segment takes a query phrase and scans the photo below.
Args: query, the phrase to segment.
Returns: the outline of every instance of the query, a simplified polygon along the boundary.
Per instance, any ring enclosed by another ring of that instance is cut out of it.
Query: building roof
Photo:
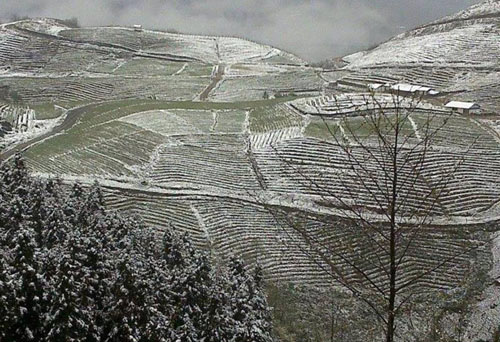
[[[391,86],[391,89],[406,92],[419,92],[417,91],[424,92],[428,92],[432,90],[431,88],[417,85],[407,84],[403,83],[399,83]]]
[[[471,102],[451,101],[444,106],[448,108],[465,109],[480,109],[480,105],[476,103]]]
[[[370,83],[369,82],[368,87],[371,89],[375,90],[380,88],[384,86],[383,84],[379,83]]]

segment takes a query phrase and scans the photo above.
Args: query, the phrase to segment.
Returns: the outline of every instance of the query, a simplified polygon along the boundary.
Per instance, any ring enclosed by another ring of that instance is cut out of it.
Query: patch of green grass
[[[170,61],[147,58],[133,58],[117,68],[114,74],[119,75],[131,75],[150,76],[168,76],[173,74],[179,70],[183,67],[184,63],[180,62],[174,62]]]
[[[242,132],[246,115],[246,111],[240,110],[231,110],[229,111],[222,111],[218,113],[217,124],[214,130],[215,133],[238,133]]]
[[[285,106],[281,105],[276,105],[274,106],[258,107],[251,111],[250,116],[250,130],[256,133],[260,133],[290,127],[296,127],[302,125],[302,117],[298,114],[293,112]]]
[[[306,128],[304,132],[305,136],[316,138],[320,140],[327,141],[335,140],[334,136],[338,139],[342,139],[342,135],[338,127],[335,122],[331,121],[324,122],[320,119],[313,119]],[[328,125],[334,135],[333,137],[328,129]]]
[[[193,101],[174,102],[135,99],[108,102],[88,105],[81,119],[74,126],[63,133],[55,136],[31,147],[26,153],[27,158],[34,161],[33,165],[43,165],[35,167],[42,172],[50,172],[54,171],[65,173],[67,169],[75,173],[79,166],[75,161],[77,157],[86,158],[85,165],[92,163],[92,158],[96,158],[96,172],[106,172],[110,174],[118,174],[119,165],[137,165],[142,157],[148,160],[152,151],[165,137],[137,126],[115,120],[125,116],[144,111],[165,109],[180,113],[194,125],[199,126],[201,131],[209,133],[234,133],[241,132],[245,118],[245,112],[254,108],[266,107],[278,103],[285,99],[234,103],[191,102]],[[214,126],[212,110],[218,112],[218,124]],[[38,108],[50,107],[47,103]],[[98,156],[91,151],[99,151]],[[204,114],[203,118],[199,117],[200,113]],[[121,174],[127,173],[125,169]]]
[[[245,116],[245,110],[273,105],[285,99],[280,99],[233,103],[194,102],[190,101],[178,102],[133,99],[109,102],[89,105],[86,112],[78,123],[63,134],[55,136],[30,148],[27,152],[28,158],[36,158],[36,156],[44,156],[48,157],[88,146],[90,140],[101,139],[105,140],[122,133],[115,130],[127,126],[133,126],[123,123],[113,121],[128,115],[144,111],[161,109],[170,110],[192,110],[205,111],[208,124],[203,128],[209,132],[213,122],[211,110],[222,111],[220,115],[220,121],[215,128],[215,132],[231,132],[242,126]],[[51,107],[49,104],[42,104],[39,108]],[[198,119],[193,115],[191,121],[196,123]],[[183,116],[190,115],[188,111]],[[108,132],[112,126],[112,133]]]
[[[36,112],[36,119],[40,120],[53,119],[58,117],[62,115],[65,109],[69,109],[89,103],[85,101],[75,101],[71,102],[44,103],[31,104],[28,106]]]
[[[64,111],[63,109],[56,107],[54,104],[48,103],[44,104],[37,104],[29,106],[34,110],[35,110],[37,120],[53,119],[59,117]]]
[[[353,140],[361,140],[378,139],[377,134],[377,129],[379,129],[383,135],[388,135],[393,134],[391,123],[395,124],[395,116],[389,116],[375,123],[368,118],[359,116],[360,117],[342,118],[334,120],[323,120],[319,118],[313,118],[305,130],[305,135],[327,141],[337,140],[341,141],[346,138]],[[400,135],[404,140],[406,137],[415,138],[415,132],[408,119],[400,123],[401,131]],[[344,132],[343,133],[339,125],[341,126]]]
[[[131,133],[135,130],[130,125],[118,122],[112,122],[96,127],[90,131],[78,131],[78,133],[69,131],[68,133],[57,135],[41,143],[34,146],[27,151],[27,156],[31,158],[37,155],[49,157],[55,155],[66,153],[83,148],[91,144],[96,139],[109,139],[118,136]]]
[[[130,176],[134,174],[131,167],[143,164],[147,162],[153,150],[164,141],[164,137],[158,134],[124,122],[114,121],[103,124],[87,131],[70,132],[58,135],[32,147],[26,153],[28,164],[37,171],[76,174],[93,174],[120,175]]]
[[[188,65],[185,70],[181,73],[182,75],[202,77],[210,77],[212,72],[213,66],[214,65],[210,65],[199,63],[188,63]]]
[[[164,101],[137,99],[113,101],[90,106],[80,122],[70,130],[77,130],[87,128],[126,116],[134,113],[151,110],[172,109],[208,110],[228,110],[235,109],[248,110],[272,105],[290,100],[290,98],[282,98],[278,99],[242,102],[224,103],[183,101]]]

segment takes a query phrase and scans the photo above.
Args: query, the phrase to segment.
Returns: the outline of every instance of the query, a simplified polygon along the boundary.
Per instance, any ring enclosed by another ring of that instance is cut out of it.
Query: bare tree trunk
[[[345,167],[336,180],[340,191],[321,182],[324,170],[315,174],[293,159],[281,156],[279,148],[272,147],[292,179],[296,178],[328,206],[345,211],[352,229],[347,228],[341,244],[325,238],[330,231],[310,231],[299,216],[288,215],[263,202],[278,224],[288,227],[303,240],[304,246],[297,244],[297,248],[331,277],[333,283],[347,289],[361,302],[367,305],[376,316],[380,337],[385,336],[387,342],[394,342],[399,316],[414,297],[424,293],[414,286],[437,271],[451,265],[462,256],[480,248],[486,243],[468,245],[435,264],[431,263],[414,274],[405,273],[405,263],[418,248],[419,239],[423,229],[429,225],[438,209],[446,213],[446,208],[441,208],[440,200],[463,161],[468,149],[458,155],[454,166],[433,177],[433,182],[428,182],[423,171],[432,162],[434,155],[430,155],[435,139],[439,142],[439,134],[450,118],[451,114],[438,112],[422,113],[424,119],[419,132],[410,115],[420,116],[420,98],[405,98],[396,93],[389,95],[379,96],[372,94],[358,98],[335,98],[339,117],[344,115],[340,121],[329,121],[329,117],[321,117],[335,147],[334,156],[328,159]],[[351,104],[361,120],[357,121],[342,113],[346,106],[343,101]],[[376,273],[366,267],[365,253],[369,254]],[[366,244],[372,244],[375,254],[362,248]],[[344,246],[351,246],[349,253],[343,253]],[[363,192],[364,198],[359,197],[358,187]],[[410,123],[414,132],[407,130]],[[333,320],[330,333],[333,338]],[[262,190],[267,188],[261,183]]]
[[[386,340],[388,342],[394,342],[395,316],[395,311],[396,287],[396,229],[395,222],[391,222],[390,243],[390,276],[389,283],[390,281],[389,296],[387,314],[388,315],[387,319]]]
[[[397,164],[398,158],[398,145],[400,124],[399,109],[399,105],[396,110],[396,122],[394,128],[394,136],[392,162],[392,183],[390,209],[390,238],[389,255],[390,259],[389,278],[389,294],[387,318],[386,341],[389,342],[394,342],[395,316],[395,301],[397,292],[396,287],[396,278],[397,274],[396,263],[396,244],[397,234],[396,212],[398,196],[398,168]]]

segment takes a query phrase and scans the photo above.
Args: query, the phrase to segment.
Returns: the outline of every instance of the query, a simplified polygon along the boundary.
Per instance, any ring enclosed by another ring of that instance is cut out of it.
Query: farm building
[[[416,94],[421,95],[431,95],[433,96],[439,94],[439,92],[429,87],[422,86],[403,83],[398,83],[391,86],[390,89],[398,92],[404,94],[412,95]]]
[[[449,108],[453,111],[451,112],[456,112],[462,114],[468,115],[469,114],[480,114],[480,110],[481,108],[479,104],[471,102],[451,101],[452,102],[448,102],[444,107]]]
[[[142,30],[142,25],[137,24],[133,25],[133,27],[134,31],[141,32]]]
[[[379,83],[369,83],[368,86],[369,89],[373,91],[383,90],[388,85],[386,85]]]

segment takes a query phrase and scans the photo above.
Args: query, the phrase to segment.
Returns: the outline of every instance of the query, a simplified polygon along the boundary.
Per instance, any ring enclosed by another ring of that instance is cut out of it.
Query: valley
[[[160,233],[167,226],[189,234],[195,245],[219,261],[234,253],[250,264],[261,263],[266,280],[323,287],[333,285],[324,260],[312,258],[305,238],[287,224],[287,214],[296,215],[312,237],[325,242],[335,253],[331,259],[349,278],[357,279],[357,272],[344,260],[358,257],[360,249],[377,259],[386,257],[351,225],[353,219],[343,202],[356,198],[356,203],[373,222],[385,222],[377,200],[384,194],[370,180],[353,177],[354,167],[342,144],[352,145],[352,154],[379,179],[383,159],[372,131],[363,121],[364,113],[382,109],[387,116],[396,115],[400,108],[411,108],[401,150],[414,161],[421,157],[414,149],[429,130],[436,130],[418,177],[413,166],[403,165],[399,171],[404,181],[399,191],[406,196],[405,211],[431,215],[411,249],[398,285],[403,284],[423,267],[430,268],[449,258],[454,262],[422,276],[414,286],[452,293],[475,268],[499,268],[494,252],[499,242],[487,243],[498,229],[500,218],[500,53],[500,2],[487,0],[463,12],[404,33],[371,50],[344,57],[345,67],[324,70],[277,48],[237,38],[190,35],[121,27],[69,28],[56,19],[31,19],[0,25],[0,124],[0,160],[7,160],[21,151],[31,172],[44,178],[59,177],[64,182],[77,181],[88,187],[96,180],[102,185],[107,207],[130,214],[137,213]],[[439,94],[417,97],[405,93],[397,104],[389,88],[397,83],[430,87]],[[444,105],[451,100],[476,102],[482,106],[480,115],[453,115]],[[491,300],[496,309],[487,312],[500,320],[498,286],[492,285],[481,300]],[[362,271],[376,275],[381,269],[363,260]],[[429,209],[423,193],[440,199]],[[477,245],[473,258],[459,252]],[[359,148],[358,138],[373,150]],[[484,330],[485,336],[495,329],[493,323]],[[493,273],[486,284],[499,281]],[[403,223],[416,224],[418,216]],[[438,197],[432,190],[442,188]],[[24,129],[17,123],[27,121]],[[381,274],[376,281],[385,282]]]

